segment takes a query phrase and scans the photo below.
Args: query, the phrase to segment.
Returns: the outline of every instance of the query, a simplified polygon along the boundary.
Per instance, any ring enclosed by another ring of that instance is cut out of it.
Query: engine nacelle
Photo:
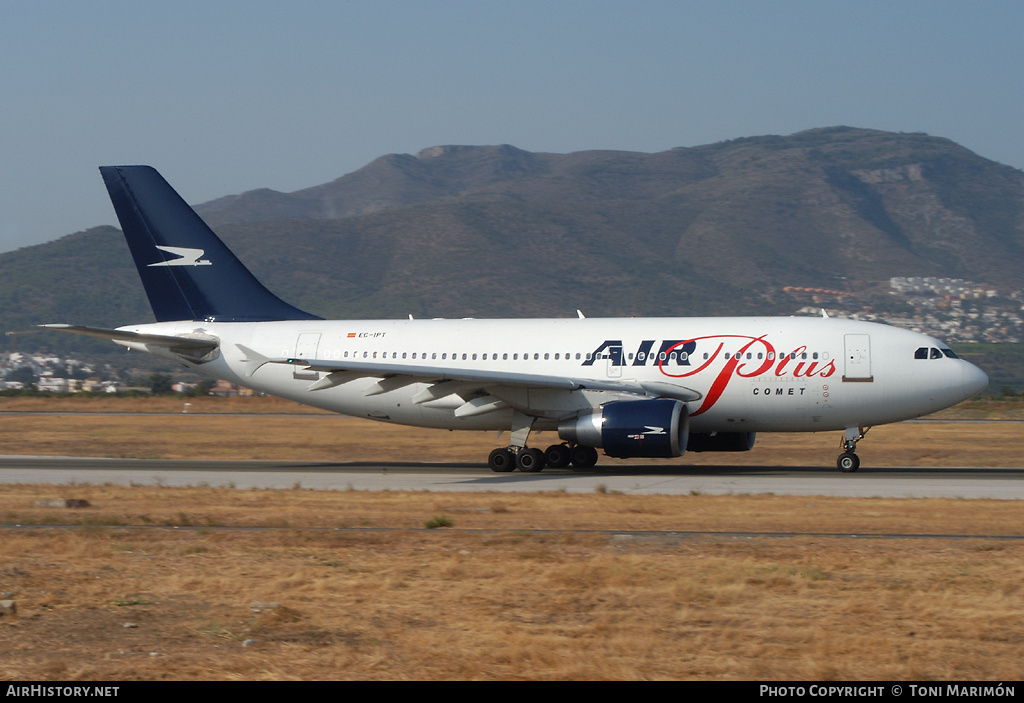
[[[710,451],[719,452],[739,452],[752,450],[757,434],[753,432],[719,432],[717,433],[690,433],[686,447],[687,451],[698,452]]]
[[[562,422],[558,429],[560,438],[586,446],[604,449],[608,456],[620,458],[640,457],[655,458],[680,457],[686,449],[688,440],[689,420],[686,405],[680,401],[668,399],[650,399],[652,400],[620,401],[607,403],[598,411]]]

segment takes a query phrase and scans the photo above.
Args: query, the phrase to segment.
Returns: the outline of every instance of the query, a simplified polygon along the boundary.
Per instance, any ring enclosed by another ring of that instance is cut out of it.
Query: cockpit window
[[[915,350],[914,357],[916,359],[941,359],[944,357],[954,359],[960,358],[949,348],[920,347]]]

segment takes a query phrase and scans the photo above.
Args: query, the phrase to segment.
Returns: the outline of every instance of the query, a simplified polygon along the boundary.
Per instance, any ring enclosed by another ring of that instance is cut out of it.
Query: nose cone
[[[966,361],[963,364],[963,386],[964,399],[970,398],[986,388],[989,382],[988,376],[980,369],[976,366]]]

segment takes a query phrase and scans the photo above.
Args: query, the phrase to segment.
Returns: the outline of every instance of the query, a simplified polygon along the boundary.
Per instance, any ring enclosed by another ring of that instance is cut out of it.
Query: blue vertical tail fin
[[[157,321],[197,320],[222,321],[257,321],[321,319],[288,304],[265,288],[155,169],[147,166],[106,166],[100,170]]]

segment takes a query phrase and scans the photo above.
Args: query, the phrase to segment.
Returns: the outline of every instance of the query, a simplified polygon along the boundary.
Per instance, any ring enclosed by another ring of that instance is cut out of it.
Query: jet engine
[[[619,458],[641,457],[654,458],[680,457],[687,448],[689,420],[686,405],[681,401],[669,399],[650,399],[652,400],[620,401],[607,403],[598,411],[561,422],[558,428],[560,438],[586,446],[604,449],[607,455]]]
[[[716,433],[690,433],[686,447],[687,451],[698,452],[710,451],[721,452],[739,452],[752,450],[757,434],[753,432],[718,432]]]

